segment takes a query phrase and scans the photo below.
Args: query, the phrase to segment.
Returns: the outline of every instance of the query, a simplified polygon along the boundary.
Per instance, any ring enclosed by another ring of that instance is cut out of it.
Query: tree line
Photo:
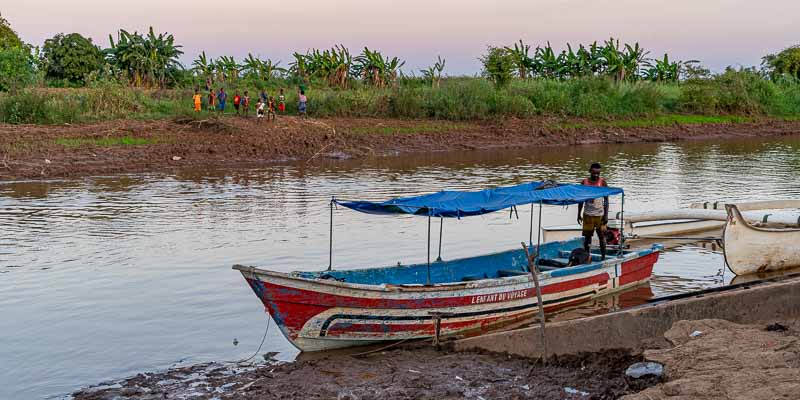
[[[395,85],[403,74],[404,61],[397,57],[389,57],[379,51],[365,47],[356,56],[342,45],[293,53],[291,62],[286,67],[270,59],[263,59],[250,54],[241,61],[230,56],[208,57],[204,51],[187,67],[179,61],[184,52],[171,33],[155,33],[152,27],[144,33],[119,30],[115,36],[109,35],[109,48],[102,48],[78,33],[58,34],[46,40],[41,48],[24,43],[4,18],[0,15],[0,91],[14,91],[38,81],[55,86],[83,86],[94,80],[111,80],[135,87],[156,88],[193,86],[205,82],[233,83],[241,79],[264,82],[277,78],[306,82],[317,79],[331,87],[346,89],[355,81],[378,88]],[[677,82],[681,80],[708,77],[710,72],[700,66],[698,60],[676,61],[667,54],[657,58],[649,58],[649,52],[637,43],[630,44],[611,38],[599,43],[573,45],[568,43],[565,50],[557,51],[549,44],[532,48],[521,40],[510,46],[489,46],[480,60],[483,66],[482,75],[498,86],[503,86],[513,79],[554,79],[559,80],[603,76],[618,81],[632,81]],[[778,53],[763,57],[759,73],[774,80],[800,79],[800,46],[792,46]],[[434,87],[439,87],[447,61],[440,57],[431,66],[419,71],[420,77]]]

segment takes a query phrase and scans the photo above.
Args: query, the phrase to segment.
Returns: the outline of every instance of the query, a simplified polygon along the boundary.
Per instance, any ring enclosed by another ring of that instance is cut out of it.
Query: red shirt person
[[[606,197],[594,199],[578,205],[578,213],[577,222],[582,225],[582,232],[584,239],[584,249],[589,253],[593,234],[597,233],[599,240],[602,259],[605,260],[606,254],[606,242],[605,233],[608,220],[609,199]],[[581,184],[586,186],[607,187],[606,181],[600,177],[601,167],[600,163],[593,163],[589,169],[590,177],[582,180]]]
[[[239,114],[239,107],[241,103],[241,97],[237,91],[236,93],[233,100],[233,104],[237,115]]]

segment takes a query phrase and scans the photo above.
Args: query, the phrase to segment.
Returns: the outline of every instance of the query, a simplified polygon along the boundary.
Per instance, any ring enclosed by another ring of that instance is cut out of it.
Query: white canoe
[[[680,219],[727,221],[728,217],[727,213],[722,210],[685,208],[676,210],[637,212],[625,213],[625,223],[632,223],[650,221],[664,221]],[[752,223],[765,223],[791,225],[800,225],[800,211],[789,209],[758,209],[760,210],[740,211],[744,218]]]
[[[672,220],[652,221],[646,221],[634,223],[627,223],[624,231],[626,236],[626,241],[636,240],[640,238],[671,237],[702,232],[706,232],[724,227],[724,221],[695,219],[670,219]],[[542,228],[543,242],[562,241],[582,236],[582,227],[576,224],[571,225],[553,226]],[[619,228],[620,225],[619,220],[612,220],[608,222],[610,228]]]
[[[626,240],[630,241],[642,238],[673,237],[712,231],[723,227],[728,218],[724,207],[728,204],[719,202],[705,202],[703,203],[693,203],[687,208],[667,210],[632,212],[626,212],[624,216]],[[800,225],[800,200],[770,200],[737,203],[737,206],[746,220],[752,223],[760,223],[781,224],[791,226]],[[569,225],[542,227],[543,242],[562,241],[581,236],[581,227],[576,224]],[[620,224],[619,219],[622,215],[617,212],[616,219],[609,220],[609,228],[619,228]]]
[[[723,235],[725,261],[731,271],[738,275],[781,270],[800,267],[800,229],[791,228],[787,229],[777,229],[763,228],[752,226],[743,216],[736,205],[726,205],[727,221]]]

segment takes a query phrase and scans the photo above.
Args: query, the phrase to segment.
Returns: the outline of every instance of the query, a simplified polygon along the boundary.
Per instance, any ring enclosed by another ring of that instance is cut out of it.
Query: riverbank
[[[613,143],[655,142],[738,137],[773,137],[800,134],[800,120],[741,117],[713,117],[669,115],[645,119],[604,121],[546,117],[531,119],[510,118],[475,122],[357,118],[303,119],[283,116],[273,123],[235,117],[209,117],[151,121],[121,120],[79,125],[16,125],[0,124],[0,180],[41,179],[172,170],[176,169],[251,166],[287,161],[318,162],[322,160],[388,156],[397,154],[538,146],[556,146]]]
[[[642,359],[622,352],[610,352],[561,358],[545,365],[530,359],[490,353],[454,353],[416,346],[357,356],[338,354],[287,363],[268,362],[259,366],[215,363],[174,369],[160,373],[143,373],[128,379],[85,389],[74,394],[75,400],[128,400],[193,398],[198,399],[513,399],[614,399],[635,391],[625,383],[624,370],[631,364]]]
[[[647,389],[637,394],[626,396],[622,400],[688,399],[705,400],[721,399],[744,400],[764,400],[797,398],[800,388],[800,320],[792,319],[757,325],[742,325],[718,319],[691,321],[678,321],[664,336],[671,344],[669,348],[648,350],[643,353],[646,360],[662,363],[665,367],[666,382]]]
[[[617,351],[609,351],[554,358],[546,365],[528,358],[492,353],[434,351],[430,346],[415,346],[362,355],[336,354],[288,363],[269,361],[260,365],[225,363],[213,363],[177,368],[157,373],[142,373],[127,379],[86,388],[73,394],[75,400],[128,400],[193,398],[198,399],[369,399],[373,398],[394,399],[428,398],[447,399],[607,399],[644,400],[677,398],[710,399],[720,398],[758,400],[789,398],[800,391],[798,355],[800,351],[800,319],[787,319],[776,323],[753,325],[742,325],[722,320],[677,321],[664,336],[669,345],[646,349],[643,356]],[[625,376],[625,370],[634,363],[644,360],[664,364],[665,375],[660,379],[633,380]]]

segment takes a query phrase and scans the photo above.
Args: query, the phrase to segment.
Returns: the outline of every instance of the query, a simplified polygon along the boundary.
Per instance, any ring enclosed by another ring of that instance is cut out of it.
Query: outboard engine
[[[607,228],[605,231],[605,235],[606,243],[609,245],[619,245],[621,241],[621,234],[619,229],[615,228]]]

